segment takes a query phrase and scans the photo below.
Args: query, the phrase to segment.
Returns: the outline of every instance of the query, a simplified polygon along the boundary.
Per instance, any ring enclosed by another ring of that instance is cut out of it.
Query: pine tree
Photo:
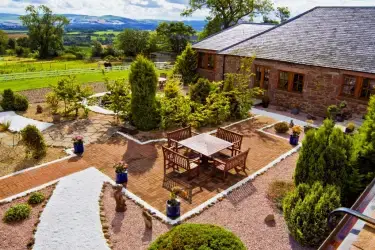
[[[141,130],[150,130],[156,128],[158,125],[159,119],[156,109],[156,96],[157,80],[157,76],[154,64],[143,56],[138,56],[136,60],[132,64],[130,68],[129,81],[131,85],[132,96],[131,101],[131,106],[132,120],[137,128]]]

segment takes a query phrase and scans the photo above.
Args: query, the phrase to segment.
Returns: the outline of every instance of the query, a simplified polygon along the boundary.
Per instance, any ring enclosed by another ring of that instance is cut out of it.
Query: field
[[[33,72],[51,70],[62,70],[80,68],[98,68],[98,62],[87,62],[82,60],[66,61],[51,60],[41,61],[36,61],[35,59],[25,58],[8,57],[4,57],[2,61],[0,61],[0,74],[7,74],[27,72]]]
[[[61,77],[52,77],[48,78],[44,78],[26,79],[22,80],[6,81],[0,82],[0,91],[10,88],[14,91],[18,91],[25,90],[49,87],[56,84]],[[129,75],[129,69],[124,71],[109,72],[104,75],[100,73],[81,74],[76,76],[79,83],[83,83],[100,82],[104,82],[104,77],[108,77],[111,80],[119,79],[121,78],[128,79]],[[164,73],[171,74],[171,70],[157,70],[157,74]]]

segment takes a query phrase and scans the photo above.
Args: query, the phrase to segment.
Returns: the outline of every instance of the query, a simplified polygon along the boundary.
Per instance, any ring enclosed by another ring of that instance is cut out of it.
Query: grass
[[[273,181],[269,186],[267,192],[267,196],[274,204],[278,209],[282,210],[282,203],[284,198],[287,194],[289,192],[293,190],[294,188],[294,183],[292,182],[278,181]]]
[[[94,32],[95,35],[99,35],[112,34],[117,35],[122,32],[120,31],[106,30],[108,31],[98,31]]]
[[[14,91],[18,91],[25,90],[42,88],[57,84],[58,80],[62,77],[52,77],[48,78],[41,78],[29,79],[9,81],[0,82],[0,91],[4,91],[2,90],[11,88]],[[101,73],[89,73],[77,75],[77,80],[82,83],[99,82],[103,82],[104,74]],[[105,74],[110,80],[113,80],[121,78],[128,79],[129,77],[129,69],[124,71],[119,71],[109,72]],[[157,70],[158,74],[162,73],[166,73],[170,75],[172,71],[170,70]]]

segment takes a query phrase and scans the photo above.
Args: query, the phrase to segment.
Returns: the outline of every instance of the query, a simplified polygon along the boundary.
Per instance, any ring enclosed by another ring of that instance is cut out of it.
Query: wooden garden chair
[[[163,150],[164,162],[164,176],[166,176],[167,172],[168,169],[172,169],[175,172],[179,172],[181,168],[182,169],[188,172],[189,178],[189,180],[193,178],[193,174],[195,173],[195,176],[199,176],[199,166],[200,160],[199,158],[192,160],[191,160],[187,157],[178,153],[178,152],[172,150],[172,149],[162,146]]]
[[[240,152],[243,138],[243,135],[223,128],[218,128],[216,133],[216,137],[229,142],[233,144],[234,145],[230,147],[227,149],[231,151],[231,156],[233,156],[237,153]]]
[[[225,180],[229,171],[233,169],[238,173],[238,172],[243,171],[247,176],[246,169],[247,169],[246,164],[246,160],[248,155],[249,149],[247,151],[235,153],[237,154],[225,161],[219,159],[214,157],[213,160],[215,168],[223,172],[223,179]]]
[[[167,133],[168,147],[168,148],[172,148],[176,151],[177,151],[182,148],[184,147],[177,142],[190,138],[193,135],[198,135],[197,133],[193,132],[192,133],[191,126],[189,126],[181,129],[180,129]]]

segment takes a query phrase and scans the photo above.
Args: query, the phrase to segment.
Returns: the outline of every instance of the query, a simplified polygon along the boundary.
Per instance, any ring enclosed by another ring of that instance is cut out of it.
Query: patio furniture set
[[[246,161],[249,150],[241,152],[241,147],[243,135],[223,128],[218,128],[215,136],[207,133],[197,134],[191,131],[191,127],[187,127],[168,133],[167,134],[168,144],[167,148],[163,146],[164,162],[164,176],[166,176],[170,168],[175,173],[187,172],[189,180],[199,176],[202,171],[209,172],[211,176],[215,175],[216,170],[223,172],[223,180],[225,181],[229,172],[234,169],[237,173],[243,171],[246,175]],[[223,152],[226,150],[230,151],[230,155]],[[186,150],[184,154],[180,153],[182,149]]]

